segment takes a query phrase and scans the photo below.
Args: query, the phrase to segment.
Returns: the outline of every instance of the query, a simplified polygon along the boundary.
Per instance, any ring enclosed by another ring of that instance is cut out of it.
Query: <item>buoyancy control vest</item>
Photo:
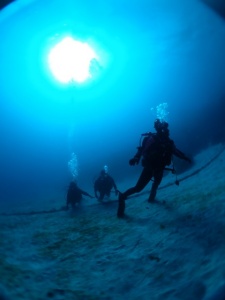
[[[174,142],[167,136],[151,133],[150,132],[148,136],[144,138],[142,145],[142,157],[143,155],[142,164],[145,167],[163,168],[170,165],[172,161],[172,157],[174,145]]]

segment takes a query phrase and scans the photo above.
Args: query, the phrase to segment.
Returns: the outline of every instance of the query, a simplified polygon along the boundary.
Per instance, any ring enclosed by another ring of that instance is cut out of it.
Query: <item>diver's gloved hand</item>
[[[139,159],[136,157],[133,158],[129,160],[129,165],[132,166],[133,166],[139,163]]]

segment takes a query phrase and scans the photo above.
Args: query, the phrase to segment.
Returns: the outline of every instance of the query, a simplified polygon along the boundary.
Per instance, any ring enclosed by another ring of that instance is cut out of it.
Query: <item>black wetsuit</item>
[[[82,195],[85,195],[91,198],[92,198],[92,196],[86,192],[80,189],[76,184],[77,183],[71,182],[67,192],[67,209],[69,206],[69,204],[74,208],[76,204],[80,204],[80,203],[82,199]]]
[[[117,188],[114,180],[110,175],[106,174],[100,174],[100,175],[96,180],[94,184],[94,190],[96,198],[98,198],[99,201],[102,201],[105,196],[110,197],[111,191],[113,187],[117,192]],[[98,194],[99,192],[99,196]]]
[[[124,200],[129,196],[135,193],[142,191],[152,178],[154,179],[152,187],[148,201],[150,202],[154,201],[158,187],[161,182],[163,176],[163,172],[166,166],[171,164],[172,154],[184,160],[189,160],[184,153],[177,149],[173,141],[169,137],[165,135],[155,134],[150,133],[143,141],[142,146],[138,148],[138,151],[134,157],[131,161],[133,160],[133,163],[130,163],[131,165],[138,164],[142,156],[142,163],[143,169],[139,178],[135,186],[129,189],[122,194],[122,197]]]

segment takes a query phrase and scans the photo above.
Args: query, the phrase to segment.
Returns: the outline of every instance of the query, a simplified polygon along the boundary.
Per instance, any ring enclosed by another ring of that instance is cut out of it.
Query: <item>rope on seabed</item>
[[[199,173],[204,169],[206,168],[214,161],[225,151],[225,147],[223,147],[215,156],[204,165],[198,169],[189,174],[185,176],[180,179],[179,178],[179,182],[183,181]],[[167,188],[168,187],[174,184],[173,182],[171,183],[169,183],[163,186],[158,188],[159,189]]]
[[[0,216],[19,216],[28,215],[45,214],[54,213],[56,212],[65,211],[65,207],[61,207],[63,208],[47,210],[40,211],[36,211],[16,213],[0,213]],[[204,165],[200,168],[185,176],[180,179],[179,178],[179,182],[183,181],[199,173],[204,169],[206,168],[214,161],[225,151],[225,147],[223,147],[215,156]],[[174,181],[163,186],[158,188],[159,189],[163,189],[168,187],[174,185]],[[141,195],[146,194],[146,192],[145,192],[141,193],[138,194]],[[137,196],[138,195],[134,196],[137,197]]]

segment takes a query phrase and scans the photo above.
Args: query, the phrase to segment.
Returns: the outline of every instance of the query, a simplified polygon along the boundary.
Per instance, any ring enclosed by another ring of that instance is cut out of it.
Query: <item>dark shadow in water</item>
[[[224,0],[200,0],[203,2],[207,5],[223,18],[225,19],[225,4]]]

